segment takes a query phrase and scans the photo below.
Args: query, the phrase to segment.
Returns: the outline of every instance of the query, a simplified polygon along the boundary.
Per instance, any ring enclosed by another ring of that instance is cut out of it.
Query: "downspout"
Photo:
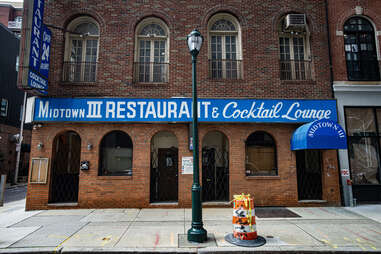
[[[325,4],[326,20],[327,39],[328,48],[329,62],[330,76],[330,80],[331,88],[332,98],[334,98],[333,81],[334,80],[333,75],[333,66],[332,61],[331,44],[330,37],[329,20],[328,2],[328,0],[325,0]]]
[[[328,52],[329,58],[330,79],[331,89],[331,95],[333,99],[335,99],[334,92],[333,84],[334,82],[333,63],[332,58],[332,52],[331,50],[332,48],[330,39],[329,14],[328,0],[325,0],[326,23],[327,37]],[[336,150],[337,161],[338,165],[338,170],[339,184],[341,201],[341,205],[345,205],[343,186],[343,183],[341,175],[341,168],[340,163],[339,152],[340,151]]]

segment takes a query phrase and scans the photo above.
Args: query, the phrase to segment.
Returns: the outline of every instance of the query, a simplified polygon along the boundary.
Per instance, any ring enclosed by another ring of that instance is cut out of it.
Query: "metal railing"
[[[214,79],[242,79],[242,61],[240,60],[236,60],[216,59],[212,59],[210,60],[209,61],[209,78]]]
[[[144,62],[135,62],[134,65],[134,80],[135,82],[144,83],[167,83],[168,81],[169,67],[169,63]]]
[[[280,63],[280,79],[283,80],[310,80],[312,79],[311,72],[311,61],[301,60],[281,60]]]
[[[64,62],[63,71],[63,81],[66,82],[95,82],[96,80],[97,62]]]

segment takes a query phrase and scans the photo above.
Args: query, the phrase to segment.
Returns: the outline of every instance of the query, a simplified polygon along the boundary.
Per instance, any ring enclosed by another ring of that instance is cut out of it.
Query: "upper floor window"
[[[1,98],[0,105],[0,116],[2,117],[6,117],[8,113],[8,100],[4,98]]]
[[[289,14],[281,19],[279,30],[279,41],[280,63],[280,80],[311,80],[311,65],[309,47],[308,27],[306,22],[306,18],[304,14]]]
[[[347,68],[348,80],[359,81],[376,81],[380,80],[379,66],[377,58],[377,54],[374,29],[371,23],[364,18],[358,17],[353,17],[344,23],[344,38],[346,62]]]
[[[275,176],[279,173],[277,171],[276,154],[276,147],[275,142],[271,135],[262,131],[258,131],[253,133],[247,138],[246,142],[246,161],[245,159],[246,176]]]
[[[217,14],[211,18],[208,24],[209,48],[209,77],[213,79],[242,79],[242,65],[241,42],[241,31],[240,26],[236,18],[229,14]]]
[[[67,28],[65,54],[64,73],[63,80],[73,82],[93,82],[96,80],[96,76],[99,41],[99,28],[95,20],[90,17],[86,16],[75,19],[71,22]]]
[[[22,23],[22,16],[18,16],[15,18],[15,22]]]
[[[136,31],[136,42],[137,48],[135,56],[135,81],[146,83],[163,83],[168,82],[169,49],[169,32],[165,23],[159,19],[155,18],[148,18],[139,24]]]

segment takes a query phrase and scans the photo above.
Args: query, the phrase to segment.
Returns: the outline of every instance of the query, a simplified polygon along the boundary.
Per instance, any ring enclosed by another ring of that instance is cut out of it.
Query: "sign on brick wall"
[[[34,112],[32,121],[43,122],[192,122],[192,101],[190,98],[158,99],[102,98],[29,98],[35,103],[28,103],[29,107],[34,107],[26,112]],[[337,122],[336,100],[268,100],[246,99],[199,99],[198,105],[199,121],[206,122],[263,122],[298,123],[309,122],[320,119],[327,119]]]
[[[36,90],[41,93],[46,94],[48,87],[48,81],[50,58],[51,32],[43,23],[44,9],[44,0],[28,0],[29,9],[28,10],[28,18],[27,27],[30,28],[25,36],[25,55],[23,61],[23,87]]]

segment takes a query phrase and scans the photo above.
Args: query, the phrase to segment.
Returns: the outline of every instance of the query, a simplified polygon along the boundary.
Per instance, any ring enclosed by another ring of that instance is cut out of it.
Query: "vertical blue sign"
[[[33,13],[32,19],[31,36],[31,41],[29,65],[34,71],[39,72],[40,65],[41,45],[42,38],[43,32],[43,20],[44,4],[44,0],[34,0]]]
[[[51,32],[49,28],[47,28],[44,24],[43,29],[42,41],[41,52],[41,57],[40,70],[40,74],[45,77],[48,78],[49,74],[50,53],[51,39]]]

